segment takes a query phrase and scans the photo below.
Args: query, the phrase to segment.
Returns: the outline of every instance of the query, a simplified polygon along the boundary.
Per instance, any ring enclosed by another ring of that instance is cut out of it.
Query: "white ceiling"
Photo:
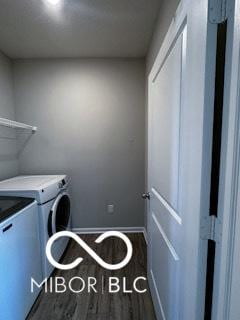
[[[142,57],[146,55],[159,9],[161,0],[61,0],[61,5],[57,6],[52,6],[48,4],[43,0],[0,0],[0,50],[12,58],[82,57]]]

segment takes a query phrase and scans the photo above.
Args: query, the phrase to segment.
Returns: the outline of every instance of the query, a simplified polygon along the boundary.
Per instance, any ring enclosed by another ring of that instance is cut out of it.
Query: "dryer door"
[[[62,192],[64,193],[59,194],[54,203],[48,218],[48,234],[50,238],[54,233],[66,230],[70,227],[70,200],[69,196],[67,192]]]

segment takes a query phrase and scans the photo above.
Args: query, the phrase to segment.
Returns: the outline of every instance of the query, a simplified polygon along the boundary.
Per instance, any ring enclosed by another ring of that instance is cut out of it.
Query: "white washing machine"
[[[43,279],[48,278],[51,274],[54,268],[48,261],[45,252],[47,241],[54,233],[65,230],[71,230],[70,196],[68,192],[69,178],[65,175],[40,175],[38,176],[20,176],[2,181],[0,183],[0,195],[11,196],[29,197],[35,198],[38,204],[38,210],[40,235],[40,239],[42,262]],[[59,261],[65,250],[69,240],[68,238],[61,238],[55,242],[52,248],[52,254],[56,261]]]

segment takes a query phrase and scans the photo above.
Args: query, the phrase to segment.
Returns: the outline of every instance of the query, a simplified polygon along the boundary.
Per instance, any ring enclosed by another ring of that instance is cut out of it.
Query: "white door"
[[[148,212],[148,235],[149,239],[148,254],[148,269],[150,286],[158,319],[165,320],[199,320],[204,319],[204,308],[207,255],[207,229],[209,225],[209,211],[212,135],[215,51],[216,47],[216,27],[208,22],[208,0],[193,1],[182,1],[164,41],[149,77],[148,84],[148,185],[150,196]]]

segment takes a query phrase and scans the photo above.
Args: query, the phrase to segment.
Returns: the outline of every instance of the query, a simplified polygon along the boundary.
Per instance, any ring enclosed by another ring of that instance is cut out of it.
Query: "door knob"
[[[148,191],[147,193],[143,193],[142,196],[143,199],[146,199],[150,200],[150,194]]]

